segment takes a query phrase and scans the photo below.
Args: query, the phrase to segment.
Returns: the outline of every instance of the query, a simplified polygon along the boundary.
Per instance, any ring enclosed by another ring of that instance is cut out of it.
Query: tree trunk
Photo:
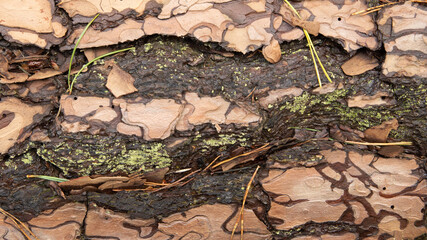
[[[217,43],[202,43],[193,39],[161,36],[150,36],[131,42],[119,44],[118,49],[135,47],[134,51],[123,52],[97,61],[78,77],[71,94],[67,92],[67,75],[63,74],[43,80],[1,84],[1,101],[0,138],[9,145],[1,156],[0,206],[28,225],[39,238],[63,239],[67,236],[83,239],[113,238],[124,239],[179,239],[220,239],[231,236],[248,184],[257,166],[261,166],[247,197],[244,214],[245,239],[314,239],[332,237],[343,239],[374,238],[413,238],[426,235],[424,207],[427,190],[425,175],[425,157],[427,149],[426,81],[420,77],[386,77],[379,66],[356,76],[346,76],[340,66],[351,57],[338,43],[321,36],[313,38],[314,45],[333,82],[319,88],[309,49],[303,39],[281,44],[282,60],[273,64],[266,61],[260,51],[246,54],[227,52]],[[131,190],[104,189],[98,184],[65,187],[49,181],[25,177],[29,175],[45,175],[72,179],[84,176],[128,177],[137,173],[142,174],[143,184],[130,186]],[[412,142],[412,146],[405,146],[402,153],[382,147],[351,144],[345,141],[370,142],[367,129],[385,123],[372,136],[384,135],[389,142]],[[178,182],[177,186],[154,192],[148,186],[150,172],[155,174],[166,168],[164,183]],[[9,238],[25,239],[6,216],[0,223],[3,234]],[[123,78],[135,86],[134,92],[120,97],[110,92],[123,90]],[[66,59],[71,53],[52,48],[47,54]],[[383,62],[386,53],[383,49],[367,53]],[[4,51],[22,50],[33,51],[30,47],[11,44]],[[118,85],[108,85],[107,81],[113,81],[112,71],[117,71]],[[77,53],[77,66],[86,63],[82,53]],[[212,167],[226,159],[233,159],[228,164]]]

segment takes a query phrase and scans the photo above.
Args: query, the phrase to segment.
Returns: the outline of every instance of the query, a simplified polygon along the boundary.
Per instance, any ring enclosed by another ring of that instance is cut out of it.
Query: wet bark
[[[154,99],[172,99],[177,103],[183,102],[185,93],[194,92],[200,97],[221,97],[234,106],[244,106],[260,116],[262,120],[247,127],[237,124],[218,124],[204,123],[185,131],[175,131],[166,139],[145,140],[141,137],[123,135],[101,122],[87,122],[90,126],[86,132],[68,133],[59,125],[65,120],[62,114],[56,121],[55,116],[59,108],[59,97],[66,92],[66,76],[62,75],[43,81],[45,87],[26,94],[32,83],[10,85],[2,84],[0,94],[1,99],[13,96],[23,100],[26,104],[42,103],[51,104],[54,108],[49,114],[26,130],[32,133],[39,132],[46,134],[50,141],[33,141],[29,138],[16,144],[1,157],[0,206],[25,222],[47,209],[57,208],[68,202],[78,202],[88,206],[92,204],[128,214],[130,218],[153,219],[161,222],[162,218],[200,206],[217,203],[236,206],[241,203],[245,187],[257,165],[261,165],[263,169],[249,197],[247,205],[276,238],[289,238],[307,234],[313,231],[318,235],[332,233],[353,233],[359,236],[370,236],[378,233],[378,224],[374,222],[384,217],[377,215],[358,223],[348,214],[327,223],[302,222],[302,228],[290,230],[280,224],[282,220],[268,214],[278,193],[265,189],[263,179],[268,177],[272,168],[285,169],[301,167],[309,169],[314,166],[320,172],[329,164],[320,152],[339,147],[342,151],[366,154],[377,154],[377,149],[360,146],[342,145],[344,140],[352,140],[355,130],[362,131],[396,117],[400,127],[392,132],[389,138],[398,141],[411,141],[414,145],[405,147],[404,153],[416,155],[417,167],[412,170],[419,184],[425,175],[424,168],[427,142],[426,81],[418,78],[387,78],[382,75],[379,67],[357,76],[349,77],[342,72],[340,65],[350,57],[338,44],[321,37],[315,39],[314,44],[332,79],[335,90],[321,95],[314,91],[317,81],[310,54],[303,40],[280,45],[283,53],[282,60],[275,64],[267,63],[260,52],[244,55],[236,53],[232,57],[216,44],[205,44],[188,39],[154,36],[117,46],[121,48],[136,46],[136,51],[105,58],[90,68],[78,78],[72,95],[80,97],[94,96],[114,99],[104,84],[110,70],[104,62],[112,61],[135,78],[135,86],[138,91],[121,98],[131,100],[139,98],[146,103]],[[154,193],[146,193],[140,191],[71,195],[66,191],[66,201],[55,194],[47,181],[26,178],[27,173],[72,178],[88,175],[126,175],[142,169],[148,172],[158,168],[169,167],[170,171],[165,180],[172,183],[187,173],[173,173],[182,168],[203,169],[218,156],[223,160],[259,147],[269,142],[273,147],[256,158],[229,171],[197,174],[192,181],[181,187]],[[380,98],[382,105],[362,108],[348,106],[348,100],[359,95],[371,96],[378,92],[388,93]],[[271,90],[297,88],[303,90],[299,96],[284,96],[263,106],[260,102]],[[383,61],[384,51],[370,53]],[[417,227],[422,225],[422,219],[418,219]],[[338,180],[332,188],[339,187]],[[59,53],[52,49],[49,54]],[[9,45],[9,49],[20,48]]]

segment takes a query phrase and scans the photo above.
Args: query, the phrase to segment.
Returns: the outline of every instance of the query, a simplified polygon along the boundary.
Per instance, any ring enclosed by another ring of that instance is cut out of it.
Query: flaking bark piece
[[[0,55],[0,76],[5,77],[3,78],[9,79],[11,78],[10,74],[8,70],[9,70],[9,64],[7,58],[1,54]]]
[[[334,201],[340,198],[344,192],[342,189],[332,188],[331,182],[325,180],[321,174],[313,168],[298,167],[290,169],[287,171],[270,169],[268,177],[261,181],[265,190],[274,194],[274,198],[268,216],[283,219],[282,223],[276,226],[278,230],[288,229],[311,220],[316,222],[337,221],[346,209],[345,204],[328,204],[327,201]],[[294,202],[294,204],[287,205],[286,202]],[[336,175],[338,173],[332,170]]]
[[[110,99],[106,98],[94,97],[84,97],[68,95],[62,95],[60,101],[61,106],[64,113],[64,115],[83,117],[89,114],[96,111],[100,108],[105,107],[111,107],[111,103]]]
[[[48,69],[42,69],[38,71],[29,77],[28,76],[28,81],[37,80],[45,79],[48,78],[59,75],[63,73],[63,71],[52,69],[46,68]]]
[[[157,222],[153,219],[139,219],[127,214],[115,212],[111,210],[98,207],[94,204],[90,204],[85,221],[85,235],[90,236],[96,236],[97,239],[130,239],[134,240],[151,239],[164,239],[165,235],[157,232],[152,228]]]
[[[0,154],[4,154],[16,143],[21,142],[27,138],[31,134],[25,134],[26,131],[28,131],[29,127],[40,120],[46,114],[50,111],[51,107],[50,105],[31,105],[27,104],[16,98],[2,98],[0,101],[0,143]]]
[[[220,96],[216,97],[200,97],[195,93],[187,93],[185,96],[185,100],[194,107],[194,110],[188,118],[189,123],[195,125],[206,123],[215,123],[219,124],[225,122],[225,114],[229,107],[230,103],[226,101]]]
[[[389,95],[388,93],[384,92],[379,92],[372,96],[368,96],[364,95],[354,96],[348,99],[348,106],[351,107],[366,108],[372,106],[388,106],[396,104],[396,100]]]
[[[160,183],[164,180],[166,173],[170,170],[168,169],[170,168],[166,167],[164,168],[157,169],[151,172],[149,172],[145,173],[141,176],[145,179],[150,182],[153,182]]]
[[[131,0],[111,1],[89,0],[64,0],[60,2],[59,7],[63,8],[70,16],[70,17],[74,17],[75,15],[79,15],[87,17],[93,17],[96,13],[107,14],[111,13],[114,11],[121,12],[128,9],[131,9],[140,14],[142,14],[148,1],[144,0]]]
[[[366,141],[370,142],[385,143],[389,134],[391,130],[397,130],[398,126],[399,125],[397,119],[393,119],[388,121],[384,122],[380,125],[372,127],[364,131],[365,139]]]
[[[392,157],[396,157],[403,153],[404,149],[402,146],[383,146],[378,152],[378,154],[382,155],[382,156],[391,158]]]
[[[52,18],[52,6],[50,2],[45,0],[22,0],[18,3],[14,3],[6,1],[0,1],[0,22],[2,26],[21,28],[32,30],[38,33],[49,33],[53,30],[51,22]]]
[[[113,51],[113,49],[108,47],[101,47],[97,48],[93,48],[87,49],[84,50],[84,54],[89,62],[96,58],[100,56],[108,53]]]
[[[144,31],[142,29],[143,22],[131,19],[126,19],[122,24],[108,31],[104,31],[93,29],[95,28],[90,27],[82,38],[77,48],[87,48],[98,47],[117,44],[118,43],[135,40],[145,35]],[[73,48],[72,43],[75,43],[83,30],[83,28],[78,28],[67,38],[68,44],[62,47],[61,46],[61,50],[68,50]]]
[[[119,133],[127,135],[134,135],[140,137],[144,136],[143,135],[140,127],[139,126],[129,125],[122,122],[120,122],[119,124],[118,122],[116,129]]]
[[[345,74],[351,76],[359,75],[365,72],[373,69],[379,65],[378,61],[375,57],[371,56],[365,52],[362,52],[358,53],[343,64],[341,67]]]
[[[226,119],[225,123],[228,124],[232,124],[232,123],[244,126],[248,126],[250,123],[254,123],[259,121],[260,120],[260,116],[244,108],[239,107],[235,107],[226,115]]]
[[[274,228],[280,230],[288,230],[311,222],[321,223],[344,220],[352,224],[362,225],[367,229],[376,229],[371,235],[376,239],[384,234],[405,239],[412,239],[426,233],[427,230],[423,224],[416,224],[424,219],[424,205],[423,198],[426,192],[427,183],[423,180],[423,173],[416,170],[423,167],[418,164],[415,156],[409,155],[399,158],[384,158],[369,154],[362,154],[358,151],[345,151],[329,149],[320,152],[323,156],[323,163],[312,167],[293,167],[289,168],[290,164],[277,162],[269,167],[268,176],[260,180],[263,188],[272,200],[268,215],[268,219],[281,219],[271,223]],[[405,224],[401,224],[404,220]]]
[[[155,99],[146,104],[142,103],[121,103],[120,106],[123,117],[122,121],[127,124],[143,127],[144,131],[143,135],[145,140],[160,139],[164,139],[170,136],[174,130],[181,113],[184,106],[180,104],[175,103],[175,101],[171,99]]]
[[[252,51],[261,46],[270,44],[273,35],[265,30],[269,28],[271,24],[270,17],[261,18],[252,22],[248,25],[244,27],[240,27],[232,25],[228,26],[227,30],[223,38],[223,42],[228,43],[226,47],[240,52],[245,53]]]
[[[294,97],[299,96],[303,93],[303,89],[295,87],[288,87],[290,88],[278,89],[272,90],[268,92],[268,96],[260,98],[259,101],[260,105],[264,108],[268,108],[269,104],[274,104],[279,101],[283,99],[285,97]]]
[[[382,33],[385,51],[387,52],[386,57],[382,66],[384,75],[388,77],[401,76],[414,77],[412,76],[427,77],[427,38],[426,34],[427,10],[424,4],[420,4],[409,1],[405,1],[405,3],[399,4],[384,8],[379,13],[377,22],[378,28]]]
[[[19,83],[24,82],[28,80],[28,75],[25,73],[21,73],[9,72],[9,79],[4,78],[0,78],[0,83],[5,84],[15,83]]]
[[[281,55],[281,49],[279,43],[276,39],[272,38],[269,45],[268,46],[264,46],[262,50],[263,55],[266,60],[271,63],[276,63],[280,61]]]
[[[41,48],[47,48],[54,44],[59,44],[62,40],[61,38],[66,34],[67,28],[61,24],[61,18],[53,15],[55,6],[53,1],[45,0],[22,0],[12,4],[8,1],[0,1],[0,31],[6,40],[16,42],[23,44],[30,44],[35,45]]]
[[[119,97],[138,91],[134,86],[134,83],[135,79],[128,73],[123,70],[118,66],[114,64],[108,76],[106,87],[110,90],[115,97]]]

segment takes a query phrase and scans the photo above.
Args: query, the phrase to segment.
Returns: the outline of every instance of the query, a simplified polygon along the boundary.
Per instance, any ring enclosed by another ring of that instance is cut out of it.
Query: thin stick
[[[323,65],[318,55],[316,50],[315,49],[314,44],[312,42],[311,38],[306,30],[308,38],[308,39],[314,51],[314,53],[325,75],[330,83],[332,83],[332,81],[329,76],[329,75]]]
[[[306,37],[310,51],[312,58],[313,63],[314,63],[315,70],[318,81],[320,87],[322,87],[322,85],[319,72],[318,69],[315,56],[314,55],[313,50],[315,53],[314,46],[311,45],[313,44],[310,44],[311,40],[308,33],[304,28],[303,31]]]
[[[376,6],[363,10],[350,14],[353,16],[356,15],[363,15],[361,16],[368,14],[372,12],[378,11],[382,8],[390,5],[393,5],[399,2],[390,2],[388,3]]]
[[[255,153],[266,149],[269,144],[269,143],[264,144],[266,145],[261,146],[261,147],[246,153],[241,154],[231,158],[225,160],[220,162],[212,167],[213,168],[215,168],[223,164],[231,161],[239,157],[244,156],[251,155],[249,154]]]
[[[240,227],[241,238],[239,239],[243,240],[244,228],[244,208],[247,197],[252,183],[260,167],[261,166],[257,166],[257,167],[250,180],[248,184],[247,185],[243,200],[242,205],[240,212],[232,231],[231,240],[233,239],[235,231],[237,228],[239,222],[240,220],[241,228]]]
[[[219,155],[204,169],[202,170],[205,171],[208,169],[209,169],[209,167],[219,159],[221,155]]]
[[[154,190],[153,192],[155,192],[170,188],[179,184],[184,180],[187,178],[188,178],[196,173],[202,171],[199,169],[197,170],[193,172],[192,172],[176,181],[176,182],[169,184],[168,185]]]
[[[310,48],[310,51],[313,61],[316,72],[317,79],[318,79],[319,86],[322,87],[321,79],[320,76],[316,61],[317,58],[317,60],[329,82],[333,82],[332,81],[329,76],[329,75],[323,65],[316,51],[313,43],[307,30],[303,28],[303,31],[307,40],[308,44]],[[286,0],[284,0],[292,11],[297,15],[299,19],[303,19],[301,17],[294,7]]]
[[[402,142],[384,143],[377,143],[363,142],[349,141],[345,141],[345,143],[350,144],[360,145],[377,146],[391,146],[408,145],[412,145],[412,142]]]
[[[30,240],[32,239],[25,231],[25,230],[31,234],[36,240],[39,240],[35,234],[24,224],[18,219],[11,214],[4,210],[5,209],[0,208],[0,212],[6,216],[7,217],[9,217],[20,230],[23,235],[28,239]]]

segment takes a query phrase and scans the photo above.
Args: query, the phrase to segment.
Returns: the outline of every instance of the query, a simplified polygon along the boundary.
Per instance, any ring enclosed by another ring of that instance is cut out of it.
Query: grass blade
[[[30,178],[38,178],[42,179],[47,180],[58,182],[64,182],[69,180],[67,179],[54,177],[50,176],[42,175],[28,175],[25,177]]]
[[[68,77],[67,75],[68,83],[69,88],[70,86],[70,78],[73,59],[78,46],[82,38],[85,34],[86,32],[93,22],[99,15],[98,13],[86,26],[80,35],[74,47],[71,57],[69,66]]]
[[[107,53],[97,57],[93,59],[87,63],[75,74],[73,79],[67,91],[70,95],[72,93],[72,89],[75,82],[77,78],[83,70],[87,68],[89,65],[98,60],[102,58],[122,52],[131,50],[135,50],[135,47],[131,47],[131,48],[122,49]]]

